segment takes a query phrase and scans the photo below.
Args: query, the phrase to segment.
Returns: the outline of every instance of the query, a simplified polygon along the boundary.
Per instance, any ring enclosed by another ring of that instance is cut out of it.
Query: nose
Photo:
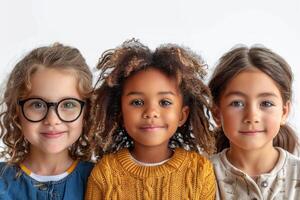
[[[61,123],[61,121],[58,116],[56,112],[54,107],[49,107],[49,108],[46,118],[44,119],[44,123],[48,125],[56,125]]]
[[[243,121],[244,123],[251,124],[259,123],[260,121],[259,115],[260,115],[259,109],[257,109],[255,105],[251,106],[246,107],[245,114]]]
[[[147,108],[144,112],[142,118],[147,119],[155,118],[159,118],[160,114],[159,116],[159,111],[153,106],[151,106]]]

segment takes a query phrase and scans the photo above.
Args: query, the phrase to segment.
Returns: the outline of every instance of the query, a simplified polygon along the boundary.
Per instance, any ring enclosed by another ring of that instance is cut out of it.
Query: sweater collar
[[[151,176],[152,177],[157,177],[172,173],[173,171],[178,170],[185,160],[187,153],[184,149],[180,148],[176,148],[174,153],[172,157],[166,162],[164,164],[156,166],[143,166],[139,165],[132,160],[130,153],[128,149],[124,149],[120,150],[117,154],[117,160],[120,164],[124,170],[134,175],[135,176],[142,177],[142,178]]]
[[[272,170],[268,173],[262,174],[261,175],[273,176],[277,174],[284,166],[286,162],[287,156],[287,152],[281,148],[279,147],[275,147],[279,152],[279,158],[276,164]],[[233,173],[239,175],[245,175],[245,173],[231,164],[227,158],[226,153],[229,149],[230,148],[226,148],[219,154],[220,156],[221,161],[223,162],[225,167]]]

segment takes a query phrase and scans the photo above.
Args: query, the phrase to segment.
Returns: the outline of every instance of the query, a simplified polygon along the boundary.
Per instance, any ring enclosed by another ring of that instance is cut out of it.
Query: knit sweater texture
[[[132,158],[128,149],[123,149],[116,153],[105,155],[94,168],[88,181],[86,196],[86,200],[105,199],[116,199],[120,200],[125,199],[146,200],[165,199],[179,200],[196,199],[201,199],[206,200],[215,199],[215,178],[212,166],[209,160],[195,152],[187,151],[181,148],[177,148],[170,160],[159,166],[142,166],[135,163]]]

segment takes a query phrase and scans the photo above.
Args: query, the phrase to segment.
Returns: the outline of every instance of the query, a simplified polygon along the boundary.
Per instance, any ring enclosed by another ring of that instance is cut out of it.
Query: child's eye
[[[270,107],[274,106],[274,103],[270,101],[263,101],[260,105],[260,106],[265,107]]]
[[[63,102],[62,106],[61,104],[62,108],[67,109],[71,109],[77,107],[77,104],[71,101],[65,101],[67,102]]]
[[[44,105],[46,104],[41,101],[34,101],[30,103],[30,107],[33,109],[38,110],[44,109],[48,106]]]
[[[172,103],[172,102],[168,100],[162,100],[159,102],[160,106],[165,107],[173,104]]]
[[[134,99],[136,100],[132,100],[130,103],[130,105],[132,105],[138,107],[143,106],[144,105],[144,101],[140,99]]]
[[[245,104],[241,101],[233,101],[228,105],[235,107],[243,107],[244,105]]]

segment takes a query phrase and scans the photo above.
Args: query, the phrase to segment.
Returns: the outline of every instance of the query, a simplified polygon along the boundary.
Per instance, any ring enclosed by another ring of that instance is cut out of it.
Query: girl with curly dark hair
[[[207,86],[201,81],[205,75],[205,66],[201,58],[186,48],[170,44],[159,47],[153,52],[147,47],[134,39],[124,43],[118,48],[104,52],[98,63],[98,68],[101,72],[95,91],[95,95],[93,99],[91,112],[92,122],[91,132],[95,134],[95,155],[101,158],[103,150],[104,155],[92,172],[88,184],[86,199],[215,199],[215,179],[211,164],[207,159],[198,153],[205,152],[209,154],[214,151],[214,138],[211,132],[208,113],[210,106],[210,93]]]

